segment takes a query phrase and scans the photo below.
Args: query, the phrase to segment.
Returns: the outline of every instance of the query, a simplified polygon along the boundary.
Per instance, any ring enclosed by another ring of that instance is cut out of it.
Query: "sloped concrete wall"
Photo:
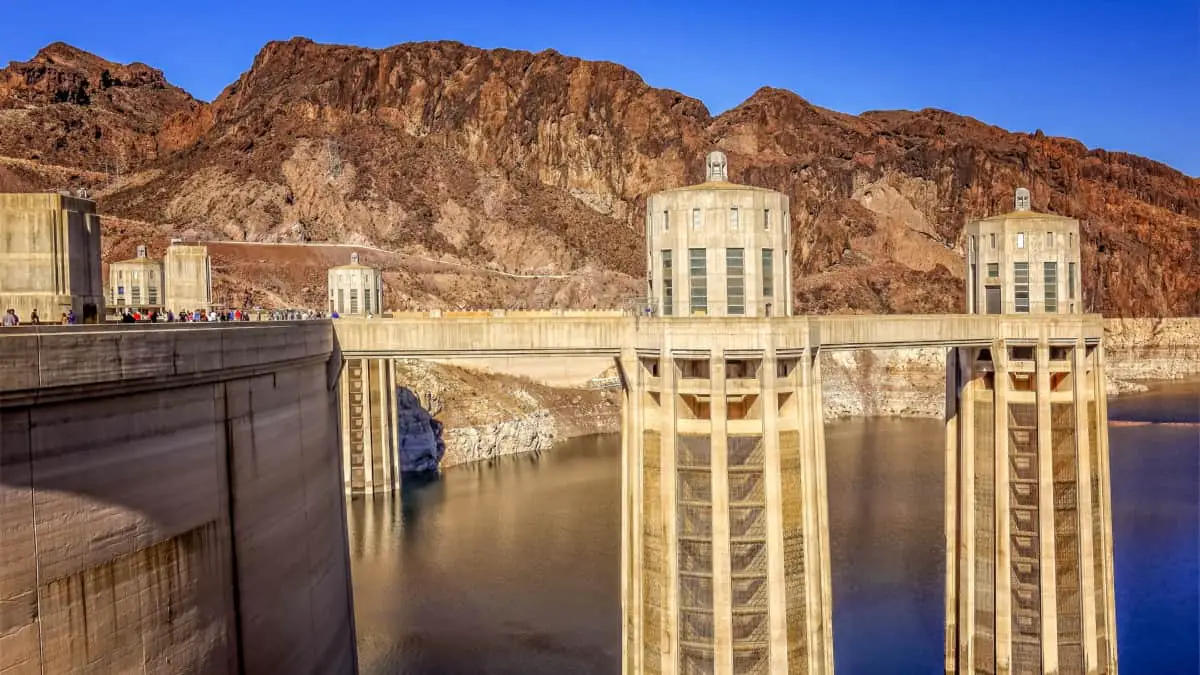
[[[352,673],[356,666],[335,395],[331,385],[337,358],[327,322],[295,324],[51,327],[0,331],[0,612],[0,673],[123,672],[184,673]]]

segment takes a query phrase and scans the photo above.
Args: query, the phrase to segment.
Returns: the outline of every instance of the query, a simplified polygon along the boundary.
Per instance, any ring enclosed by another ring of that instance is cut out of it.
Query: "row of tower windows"
[[[742,222],[741,209],[737,207],[730,207],[728,214],[728,227],[730,231],[740,231]],[[703,220],[700,208],[692,208],[691,227],[693,231],[703,230]],[[762,209],[761,227],[765,231],[770,231],[772,222],[771,209]],[[670,211],[664,210],[661,214],[661,227],[664,232],[670,231]],[[786,212],[784,216],[786,221]]]
[[[1019,313],[1028,313],[1030,309],[1030,271],[1028,262],[1013,262],[1014,310]],[[1058,313],[1058,262],[1043,262],[1044,312],[1051,313]],[[1000,314],[1000,286],[988,284],[985,288],[986,306],[986,314]],[[1070,262],[1067,267],[1067,283],[1068,299],[1072,301],[1076,300],[1076,263]],[[999,275],[999,263],[987,263],[986,273],[989,280],[997,279]],[[979,298],[977,294],[974,299],[976,306],[973,310],[978,311]],[[972,264],[972,276],[977,266]]]
[[[1015,236],[1016,249],[1024,249],[1026,242],[1026,232],[1017,232]],[[1057,235],[1053,232],[1046,232],[1046,242],[1048,247],[1054,247],[1057,242]],[[988,236],[990,240],[990,249],[996,249],[997,245],[997,233],[990,233]],[[1074,232],[1068,232],[1066,235],[1068,248],[1074,247]],[[975,235],[970,235],[970,248],[972,252],[976,250],[976,246],[977,240]],[[979,235],[979,239],[983,239],[984,235]]]
[[[726,266],[726,286],[727,314],[732,315],[745,315],[745,250],[741,248],[730,248],[725,250]],[[687,314],[706,314],[708,306],[707,248],[689,248],[688,252],[689,308]],[[666,316],[672,315],[674,308],[673,263],[673,251],[669,249],[661,251],[662,290],[662,313]],[[774,274],[773,249],[765,248],[761,250],[760,267],[760,277],[762,281],[762,296],[766,301],[774,297]]]

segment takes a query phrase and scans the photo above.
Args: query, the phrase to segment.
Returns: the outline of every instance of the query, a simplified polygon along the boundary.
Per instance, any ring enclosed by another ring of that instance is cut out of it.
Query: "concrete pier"
[[[622,593],[625,672],[675,674],[833,673],[832,602],[822,407],[816,330],[805,321],[695,319],[646,325],[620,359],[624,384],[622,482]]]

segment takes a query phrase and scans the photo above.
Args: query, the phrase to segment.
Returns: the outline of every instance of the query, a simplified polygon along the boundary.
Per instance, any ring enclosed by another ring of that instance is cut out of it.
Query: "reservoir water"
[[[349,506],[351,553],[361,673],[409,673],[422,675],[620,673],[619,536],[619,437],[579,438],[554,451],[447,469],[438,481],[406,485],[401,496],[353,500]],[[827,424],[836,667],[839,674],[862,675],[941,672],[944,577],[943,528],[943,431],[938,420],[868,419]],[[1200,673],[1200,427],[1127,422],[1200,422],[1200,380],[1159,386],[1149,393],[1116,399],[1110,405],[1117,615],[1121,672],[1130,675]]]

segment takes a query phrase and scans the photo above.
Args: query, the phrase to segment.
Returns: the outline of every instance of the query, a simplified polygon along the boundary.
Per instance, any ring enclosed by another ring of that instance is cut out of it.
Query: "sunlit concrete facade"
[[[790,316],[792,312],[789,237],[789,199],[780,192],[728,182],[726,156],[719,151],[708,154],[706,182],[650,195],[647,203],[646,232],[649,305],[658,316]]]
[[[0,194],[0,314],[12,307],[24,323],[28,322],[32,310],[37,309],[43,322],[56,322],[62,313],[73,310],[82,323],[94,323],[104,320],[104,291],[102,279],[100,249],[101,224],[93,201],[57,194]]]
[[[984,314],[1042,313],[1055,314],[1078,314],[1083,312],[1082,299],[1079,223],[1076,219],[1031,211],[1029,190],[1019,187],[1015,195],[1015,211],[971,222],[966,227],[967,272],[966,285],[967,313]]]
[[[162,262],[148,257],[146,245],[138,245],[136,258],[112,263],[109,268],[109,299],[112,306],[118,310],[123,308],[138,309],[162,309],[164,305],[164,278]]]
[[[729,183],[724,153],[709,153],[704,184],[654,194],[648,199],[647,238],[650,304],[664,320],[639,323],[619,359],[623,381],[622,574],[624,673],[741,675],[833,672],[832,609],[818,331],[809,321],[768,318],[791,315],[787,197],[777,192]]]
[[[1037,331],[1017,335],[1001,322],[991,344],[950,348],[947,361],[946,547],[947,555],[945,672],[1086,675],[1117,672],[1110,480],[1102,328],[1095,318],[1077,324],[1047,315]],[[968,307],[973,313],[1053,315],[1080,314],[1078,222],[1030,211],[1028,190],[1017,191],[1017,211],[968,226]],[[977,271],[985,264],[998,271],[980,278]]]
[[[372,314],[377,315],[382,312],[383,298],[383,288],[382,273],[378,269],[360,264],[359,253],[352,253],[350,264],[330,268],[328,272],[328,312],[336,312],[341,316],[365,315]]]
[[[343,374],[339,385],[339,401],[343,423],[341,430],[341,441],[344,490],[347,495],[368,495],[392,491],[400,487],[399,446],[396,433],[398,417],[394,363],[392,358],[346,358]]]
[[[175,312],[201,310],[209,310],[212,306],[212,279],[211,262],[206,245],[173,241],[167,250],[164,259],[165,303],[167,308]]]
[[[625,387],[622,422],[622,539],[623,673],[708,674],[833,673],[832,613],[825,458],[817,332],[808,320],[764,320],[701,319],[645,323],[620,359]]]

